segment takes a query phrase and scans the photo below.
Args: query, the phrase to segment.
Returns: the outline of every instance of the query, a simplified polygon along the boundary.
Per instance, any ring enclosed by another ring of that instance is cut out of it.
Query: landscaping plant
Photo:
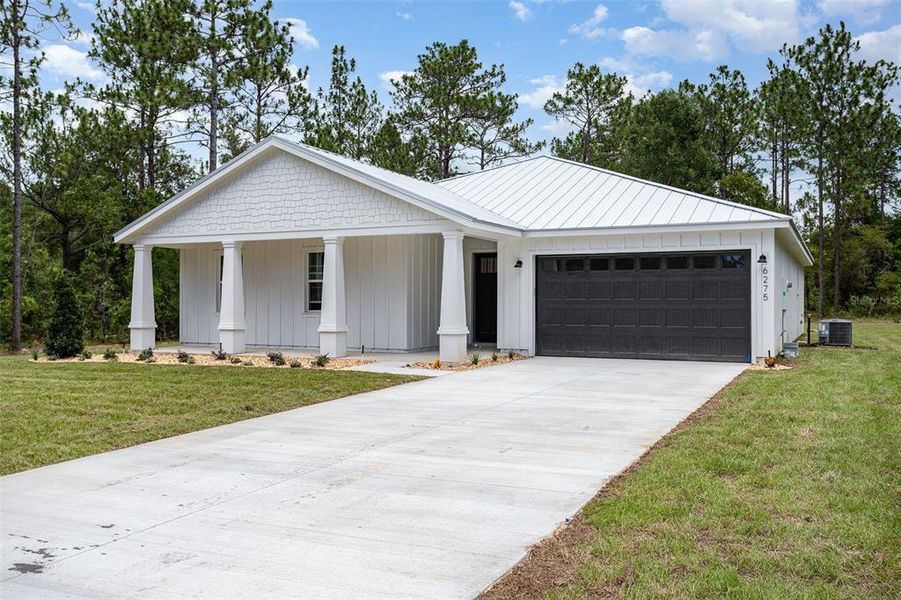
[[[481,355],[478,353],[474,353],[468,357],[471,365],[478,365],[481,359]]]
[[[317,355],[313,361],[313,364],[318,367],[325,367],[330,360],[328,354],[320,354],[322,355]]]
[[[493,362],[497,362],[499,357],[498,356],[497,352],[493,352],[491,356],[492,363]]]
[[[215,359],[215,360],[219,361],[223,361],[228,359],[228,354],[222,350],[218,350],[214,350],[211,352]]]
[[[118,362],[118,357],[115,351],[110,348],[107,348],[103,355],[104,360],[111,362]]]
[[[267,355],[268,360],[277,366],[284,366],[286,363],[284,356],[281,352],[268,352]]]
[[[88,351],[89,350],[86,350],[82,351],[80,356],[80,360],[84,361],[89,360],[92,358],[92,352]]]
[[[152,348],[148,348],[141,351],[138,356],[136,360],[140,362],[151,362],[153,358],[154,354]]]
[[[189,363],[190,360],[193,364],[193,359],[188,353],[180,349],[177,353],[177,358],[178,362],[183,363]]]
[[[296,359],[295,359],[290,362],[289,366],[293,369],[298,369],[303,367],[303,366],[302,362]]]
[[[68,275],[63,274],[55,278],[51,318],[47,328],[47,342],[45,350],[47,354],[62,358],[76,356],[84,349],[83,332],[83,320],[71,279]]]

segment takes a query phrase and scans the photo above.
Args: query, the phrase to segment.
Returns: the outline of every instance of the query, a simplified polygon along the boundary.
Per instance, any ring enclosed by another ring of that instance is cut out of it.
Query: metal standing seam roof
[[[439,181],[437,185],[515,223],[525,231],[644,227],[651,226],[694,225],[789,221],[789,216],[687,191],[550,156],[539,156],[503,166]]]

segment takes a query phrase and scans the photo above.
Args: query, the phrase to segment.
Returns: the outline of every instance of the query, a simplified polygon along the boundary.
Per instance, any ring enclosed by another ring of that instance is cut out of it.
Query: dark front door
[[[539,257],[537,263],[537,353],[546,355],[622,358],[644,358],[749,362],[751,350],[751,307],[750,254],[746,251],[722,252],[569,256],[561,257]]]
[[[497,337],[497,253],[480,253],[474,255],[474,341],[485,343],[496,343]]]

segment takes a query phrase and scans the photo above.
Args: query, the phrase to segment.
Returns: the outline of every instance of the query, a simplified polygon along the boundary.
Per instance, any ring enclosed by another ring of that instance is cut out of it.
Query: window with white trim
[[[220,313],[221,311],[222,290],[224,267],[224,256],[220,254],[219,257],[219,264],[217,284],[216,297],[216,313]]]
[[[307,311],[320,311],[322,307],[322,293],[324,266],[324,252],[309,252],[308,257],[307,282]]]

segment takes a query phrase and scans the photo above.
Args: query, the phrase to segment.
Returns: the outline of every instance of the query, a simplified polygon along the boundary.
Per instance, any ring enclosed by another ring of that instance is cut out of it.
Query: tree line
[[[627,90],[628,79],[615,73],[603,73],[597,65],[577,64],[568,71],[564,88],[546,102],[545,112],[570,124],[572,132],[550,142],[554,155],[753,206],[799,216],[801,227],[814,255],[816,270],[808,275],[809,304],[819,316],[848,308],[870,313],[874,308],[901,313],[901,221],[898,214],[901,119],[891,94],[898,92],[898,66],[885,60],[872,63],[859,59],[859,45],[842,22],[838,27],[828,25],[798,45],[784,45],[777,59],[767,61],[768,78],[755,89],[749,88],[741,72],[722,65],[700,84],[684,81],[676,87],[635,99]]]
[[[517,120],[518,96],[505,92],[504,65],[483,65],[469,42],[430,44],[417,58],[416,69],[392,82],[389,108],[357,73],[357,63],[341,45],[333,48],[330,77],[322,89],[308,89],[308,68],[294,66],[290,26],[273,18],[271,2],[244,0],[120,0],[97,6],[89,55],[105,76],[102,86],[75,79],[63,91],[49,92],[40,87],[41,43],[50,32],[72,40],[78,35],[64,6],[47,0],[0,0],[0,55],[11,57],[9,75],[0,79],[0,100],[12,106],[0,116],[0,271],[11,274],[0,282],[0,337],[14,347],[43,336],[53,286],[68,277],[86,314],[86,334],[97,341],[123,338],[129,317],[131,259],[127,249],[110,242],[116,230],[269,135],[285,135],[324,149],[416,177],[435,180],[539,152],[545,145],[527,138],[532,119]],[[842,309],[851,295],[863,292],[901,298],[898,216],[898,116],[887,94],[898,81],[894,64],[856,61],[856,46],[843,24],[797,46],[783,48],[779,62],[770,61],[768,81],[750,91],[741,73],[721,66],[707,81],[636,98],[627,93],[627,78],[577,63],[569,72],[564,88],[547,102],[545,112],[570,124],[571,134],[551,140],[549,151],[566,158],[753,205],[802,214],[804,233],[814,244],[820,274],[814,296],[821,305],[831,293],[833,311]],[[157,249],[154,262],[159,335],[178,336],[178,252]],[[792,196],[791,183],[809,180],[813,193]],[[191,158],[187,144],[203,147],[203,159]],[[827,264],[834,268],[834,280],[825,281]]]

